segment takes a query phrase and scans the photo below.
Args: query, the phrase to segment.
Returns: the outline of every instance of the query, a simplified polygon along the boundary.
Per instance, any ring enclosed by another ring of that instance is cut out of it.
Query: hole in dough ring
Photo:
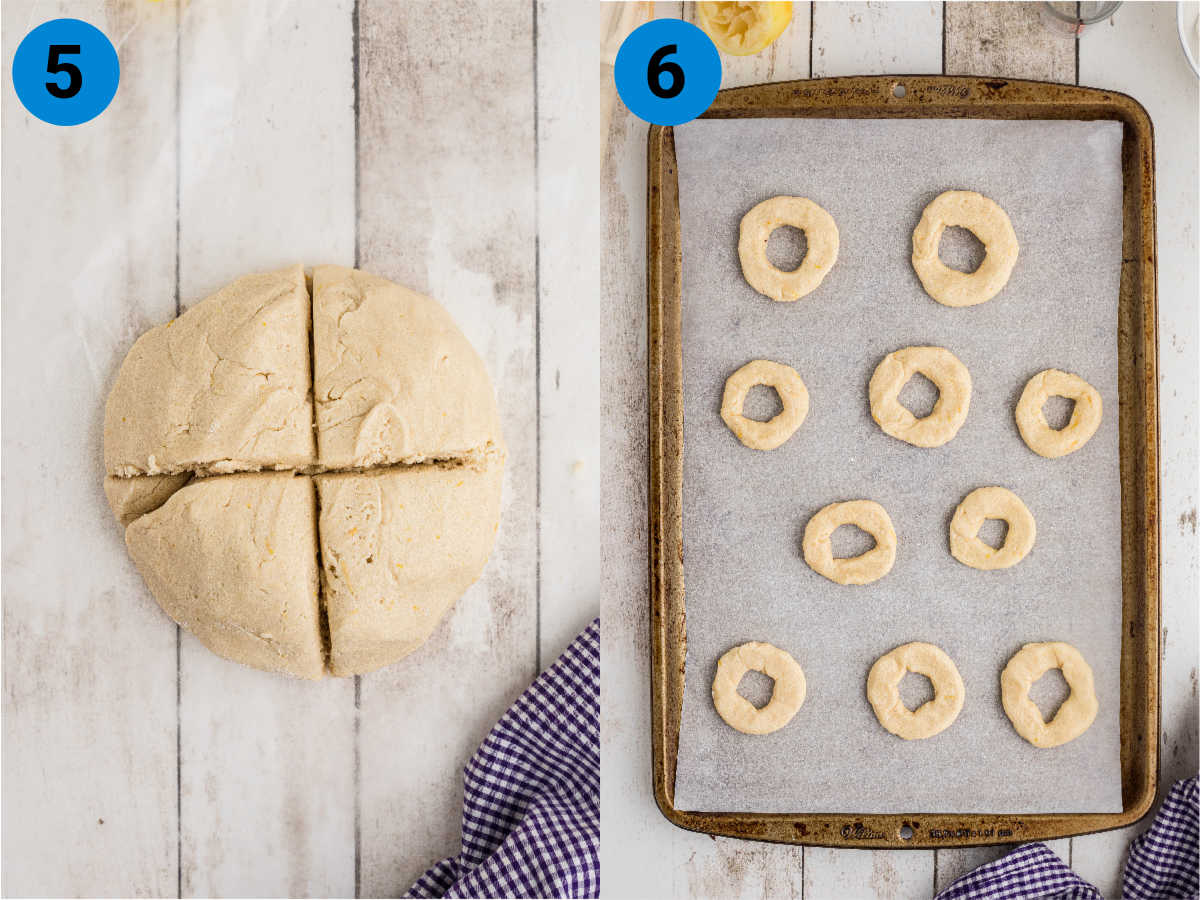
[[[815,571],[838,584],[847,585],[862,585],[876,581],[888,573],[895,562],[897,539],[890,517],[880,504],[869,500],[855,500],[831,504],[818,511],[807,523],[803,538],[803,551],[806,562]],[[877,545],[867,552],[855,557],[837,559],[833,557],[831,537],[836,528],[846,524],[852,524],[871,534]]]
[[[970,375],[964,364],[945,348],[913,346],[894,351],[883,358],[876,368],[869,383],[869,396],[872,416],[884,432],[898,439],[919,447],[938,447],[954,439],[968,415],[972,386]],[[919,420],[898,401],[898,394],[916,372],[922,374],[935,384],[939,391],[938,399],[931,413]]]
[[[1028,643],[1010,659],[1001,675],[1002,704],[1007,715],[1018,734],[1036,747],[1049,748],[1069,742],[1084,733],[1094,721],[1098,708],[1091,668],[1076,648],[1064,642]],[[1072,692],[1049,723],[1045,722],[1042,713],[1029,697],[1030,687],[1050,668],[1060,668]]]
[[[789,366],[766,360],[754,360],[739,369],[728,378],[725,385],[721,409],[721,418],[744,445],[756,450],[772,450],[786,442],[806,418],[809,406],[809,397],[806,386],[797,372]],[[743,404],[750,389],[758,384],[775,388],[783,407],[782,412],[764,423],[742,415]]]
[[[971,306],[990,300],[1006,285],[1018,255],[1018,243],[1007,213],[995,202],[976,192],[955,190],[942,193],[926,207],[912,237],[913,250],[912,263],[925,291],[938,302],[951,307]],[[986,248],[986,257],[973,273],[960,272],[945,265],[939,257],[940,241],[946,226],[964,227],[971,231]]]
[[[1034,375],[1025,386],[1016,408],[1015,418],[1020,434],[1029,448],[1042,457],[1055,458],[1067,455],[1083,447],[1098,429],[1102,416],[1102,403],[1100,395],[1091,385],[1076,375],[1052,369],[1047,369]],[[1050,396],[1060,396],[1074,401],[1074,407],[1070,421],[1064,428],[1056,431],[1049,426],[1042,411],[1045,403]]]
[[[898,647],[876,660],[868,675],[867,694],[879,723],[889,732],[906,740],[917,740],[931,737],[942,731],[955,721],[963,705],[966,690],[960,675],[952,659],[937,646],[928,643],[914,642]],[[899,694],[899,684],[909,671],[926,676],[933,686],[935,697],[914,710],[908,710]]]
[[[797,197],[777,196],[757,204],[740,220],[739,255],[744,278],[756,291],[776,301],[795,301],[816,289],[837,260],[839,245],[838,229],[831,215],[811,200]],[[799,267],[790,273],[772,266],[766,254],[768,241],[774,229],[787,225],[803,230],[808,248]]]
[[[1016,494],[1003,487],[991,486],[977,489],[968,494],[958,506],[950,524],[950,547],[953,556],[966,565],[983,570],[1007,568],[1021,561],[1033,547],[1036,536],[1036,526],[1032,514]],[[978,532],[984,521],[989,518],[1006,520],[1008,528],[1004,543],[998,550],[979,540]]]
[[[806,681],[802,668],[790,654],[768,643],[750,642],[730,649],[720,658],[712,687],[712,695],[715,708],[725,722],[738,731],[748,734],[769,734],[787,725],[806,699]],[[752,669],[766,675],[774,680],[772,697],[764,707],[757,708],[738,693],[738,687],[744,675]]]

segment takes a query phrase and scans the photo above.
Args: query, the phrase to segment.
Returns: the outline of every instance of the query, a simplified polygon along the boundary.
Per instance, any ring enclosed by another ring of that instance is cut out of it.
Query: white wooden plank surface
[[[1197,142],[1200,89],[1179,48],[1173,3],[1124,4],[1112,21],[1086,31],[1080,43],[1080,83],[1127,92],[1144,105],[1153,121],[1155,134],[1159,268],[1159,376],[1161,446],[1162,632],[1160,797],[1176,780],[1197,774],[1197,675],[1198,595],[1196,510],[1198,501],[1197,406],[1198,302],[1200,286],[1197,270]],[[1148,826],[1148,820],[1129,829],[1073,839],[1075,869],[1108,896],[1116,896],[1129,841]]]
[[[945,74],[994,76],[1072,83],[1076,82],[1076,41],[1072,36],[1045,28],[1040,9],[1042,3],[1024,2],[946,3]]]
[[[175,629],[147,594],[126,557],[121,530],[108,511],[102,490],[102,405],[118,364],[138,333],[174,314],[175,251],[174,10],[77,2],[8,3],[3,8],[3,58],[10,61],[21,38],[42,20],[64,16],[84,18],[118,40],[122,87],[103,116],[76,128],[56,128],[27,115],[7,86],[3,104],[3,394],[4,666],[3,767],[4,896],[173,895],[176,888],[176,730]]]
[[[255,4],[221,1],[185,6],[180,29],[180,298],[185,306],[240,274],[298,261],[352,263],[354,246],[354,157],[351,1],[304,5],[283,0]],[[255,671],[217,658],[186,632],[181,635],[181,762],[182,832],[181,889],[184,896],[348,896],[354,892],[354,684],[334,678],[313,684]]]
[[[600,612],[599,497],[604,460],[600,453],[600,382],[598,336],[601,316],[599,183],[601,110],[593,49],[603,24],[600,4],[567,4],[537,0],[537,61],[538,379],[540,447],[539,476],[539,648],[540,668],[548,667],[567,644]]]
[[[470,589],[422,651],[379,673],[361,679],[361,868],[360,889],[363,896],[388,896],[405,891],[430,862],[458,851],[461,819],[461,768],[487,731],[537,672],[537,522],[536,219],[533,6],[525,3],[409,4],[399,16],[396,5],[385,0],[363,0],[359,7],[360,265],[430,294],[444,304],[484,358],[497,389],[508,454],[499,540],[480,582]]]
[[[941,73],[942,44],[942,2],[919,2],[886,3],[874,2],[822,2],[813,4],[812,41],[812,77],[848,75]]]

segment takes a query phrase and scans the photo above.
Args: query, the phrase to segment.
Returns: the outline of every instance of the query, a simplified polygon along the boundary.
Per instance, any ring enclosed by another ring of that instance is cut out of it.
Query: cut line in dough
[[[977,192],[954,190],[943,192],[926,207],[912,237],[912,263],[925,291],[938,302],[951,307],[964,307],[986,302],[1000,292],[1008,281],[1020,250],[1008,214],[995,202]],[[971,231],[986,248],[986,257],[973,273],[960,272],[945,265],[939,257],[940,241],[947,226],[964,227]]]
[[[890,571],[895,561],[897,541],[895,530],[885,509],[878,503],[868,500],[856,500],[830,504],[816,513],[807,523],[803,538],[803,554],[808,565],[816,572],[836,583],[844,585],[864,585],[880,579]],[[866,553],[850,558],[833,558],[831,536],[839,526],[851,524],[870,534],[877,545]]]
[[[1036,374],[1027,383],[1017,404],[1015,418],[1020,434],[1029,448],[1044,458],[1059,458],[1082,448],[1096,432],[1102,419],[1102,401],[1098,391],[1077,375],[1053,369],[1047,369]],[[1059,396],[1074,401],[1074,407],[1069,423],[1059,431],[1051,428],[1045,418],[1043,410],[1044,404],[1051,396]]]
[[[878,721],[887,731],[905,740],[917,740],[932,737],[953,723],[961,711],[965,696],[963,681],[952,659],[936,645],[920,642],[913,642],[898,647],[876,660],[868,675],[867,694]],[[899,685],[909,671],[926,676],[932,684],[935,696],[915,710],[908,710],[900,696]]]
[[[785,443],[803,422],[809,409],[809,397],[807,389],[799,374],[790,366],[766,360],[754,360],[741,367],[728,378],[725,385],[720,415],[724,422],[745,446],[759,450],[773,450]],[[766,422],[757,421],[741,414],[749,389],[759,385],[775,388],[783,407],[781,412]]]
[[[950,547],[953,556],[965,565],[982,570],[992,570],[1010,567],[1021,561],[1033,547],[1036,536],[1036,525],[1032,514],[1017,495],[1004,487],[990,486],[976,489],[967,495],[956,509],[949,528]],[[1007,522],[1008,528],[1004,543],[999,549],[992,548],[977,536],[985,519],[1002,519]]]
[[[969,410],[972,387],[971,377],[965,365],[952,353],[944,348],[931,346],[910,346],[889,353],[876,367],[869,384],[869,397],[872,417],[885,433],[915,446],[927,448],[942,446],[955,437],[965,421]],[[940,393],[931,414],[919,419],[899,402],[898,397],[901,390],[916,373],[922,374],[935,384]]]
[[[715,708],[723,720],[733,728],[745,734],[769,734],[787,725],[804,702],[806,694],[806,681],[802,668],[790,654],[768,643],[749,642],[730,649],[719,659],[712,687],[712,695]],[[738,693],[739,684],[746,673],[751,670],[757,671],[775,680],[771,700],[761,708],[757,708]]]
[[[740,221],[739,256],[744,277],[756,291],[776,301],[794,301],[814,291],[836,262],[839,248],[839,236],[836,224],[828,212],[808,198],[777,196],[756,204]],[[782,226],[792,226],[804,232],[808,250],[798,268],[788,273],[773,266],[766,255],[767,245],[772,232]]]
[[[1050,748],[1069,742],[1084,733],[1095,719],[1098,709],[1092,671],[1080,652],[1072,645],[1062,642],[1028,643],[1010,659],[1001,675],[1002,704],[1017,734],[1038,748]],[[1072,691],[1050,722],[1046,722],[1040,710],[1029,697],[1030,687],[1050,668],[1059,668]]]

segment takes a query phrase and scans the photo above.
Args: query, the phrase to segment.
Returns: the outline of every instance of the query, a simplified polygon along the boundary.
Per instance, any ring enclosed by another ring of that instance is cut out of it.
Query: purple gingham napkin
[[[1124,870],[1122,896],[1126,900],[1166,900],[1170,898],[1195,898],[1200,896],[1198,836],[1200,813],[1197,777],[1175,783],[1150,828],[1132,842]],[[960,878],[937,896],[936,900],[1081,900],[1102,900],[1100,892],[1069,869],[1055,853],[1040,842],[1019,847],[1011,853]]]
[[[466,897],[599,897],[599,622],[598,618],[572,642],[556,663],[540,675],[493,728],[465,768],[461,853],[434,865],[410,890],[410,898]]]

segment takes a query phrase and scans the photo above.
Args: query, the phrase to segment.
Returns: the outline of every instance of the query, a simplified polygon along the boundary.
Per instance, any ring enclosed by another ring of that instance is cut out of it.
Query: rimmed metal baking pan
[[[1159,664],[1160,617],[1156,263],[1153,128],[1147,113],[1134,99],[1116,92],[1032,81],[952,76],[868,76],[777,83],[722,90],[703,118],[807,117],[812,118],[944,118],[1114,120],[1123,124],[1123,256],[1119,290],[1118,329],[1123,612],[1120,724],[1123,811],[1113,813],[1045,814],[950,814],[916,810],[906,814],[766,814],[681,811],[673,803],[686,651],[686,600],[682,534],[683,428],[679,198],[673,129],[654,125],[649,130],[647,242],[651,637],[652,750],[655,800],[669,821],[689,830],[768,841],[838,847],[929,848],[1043,840],[1127,826],[1146,814],[1153,802],[1158,778]]]

